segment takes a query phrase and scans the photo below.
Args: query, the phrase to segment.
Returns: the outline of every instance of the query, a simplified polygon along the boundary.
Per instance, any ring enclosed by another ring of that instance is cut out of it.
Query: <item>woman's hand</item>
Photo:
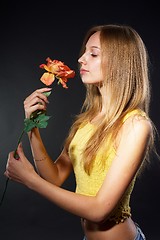
[[[50,102],[48,101],[47,97],[42,93],[47,92],[51,90],[51,88],[41,88],[36,90],[31,94],[24,100],[24,106],[25,114],[26,118],[30,118],[31,115],[34,111],[39,110],[46,110],[46,104]]]
[[[10,152],[8,158],[7,164],[6,166],[6,170],[4,174],[8,178],[28,186],[30,182],[32,182],[33,177],[39,176],[38,175],[35,171],[33,166],[24,155],[23,149],[21,144],[19,144],[17,150],[17,154],[18,152],[19,159],[15,159],[14,156],[14,152]]]

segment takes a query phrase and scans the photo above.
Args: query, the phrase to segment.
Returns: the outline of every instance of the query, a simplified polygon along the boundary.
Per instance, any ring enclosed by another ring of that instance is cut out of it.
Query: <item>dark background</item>
[[[132,1],[117,1],[77,2],[73,3],[67,2],[43,1],[25,1],[15,2],[4,1],[0,9],[0,110],[1,114],[0,121],[0,198],[4,190],[6,179],[3,174],[4,172],[8,154],[11,150],[15,150],[19,136],[23,127],[24,112],[23,111],[23,102],[26,96],[34,90],[43,86],[39,79],[42,74],[42,70],[38,66],[48,57],[62,61],[76,71],[76,77],[68,82],[68,90],[64,89],[60,86],[54,83],[52,93],[49,99],[48,114],[52,116],[46,129],[41,130],[46,147],[49,153],[54,159],[59,155],[63,143],[73,119],[74,115],[78,113],[84,100],[85,90],[78,75],[77,66],[77,61],[79,52],[83,38],[88,28],[96,24],[103,24],[114,23],[129,24],[138,31],[145,43],[149,53],[151,61],[151,82],[152,86],[151,117],[159,132],[160,129],[160,113],[159,106],[160,102],[159,89],[160,69],[159,65],[160,61],[160,33],[159,22],[160,18],[157,5],[152,1],[148,2]],[[37,194],[17,183],[10,181],[6,193],[3,204],[0,208],[0,239],[10,240],[11,238],[19,240],[48,240],[52,239],[61,240],[66,239],[75,240],[81,240],[83,236],[79,218],[64,211]],[[160,240],[159,228],[160,200],[160,167],[157,158],[153,155],[151,165],[137,182],[132,196],[131,203],[133,219],[138,222],[145,233],[148,240]],[[27,137],[25,134],[23,140],[24,151],[32,163],[31,153]],[[73,174],[64,185],[65,188],[74,191],[75,186]],[[157,140],[157,150],[160,144]]]

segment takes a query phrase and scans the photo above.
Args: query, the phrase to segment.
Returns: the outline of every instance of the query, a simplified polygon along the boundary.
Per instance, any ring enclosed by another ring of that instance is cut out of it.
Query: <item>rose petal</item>
[[[68,79],[69,78],[73,78],[75,75],[75,71],[72,70],[66,65],[61,61],[57,60],[51,60],[48,56],[47,60],[46,58],[47,64],[41,64],[40,67],[41,68],[45,69],[48,72],[43,74],[40,80],[46,85],[48,86],[52,84],[56,77],[58,79],[58,83],[61,83],[64,88],[68,88],[66,84]]]
[[[44,73],[40,79],[46,86],[50,86],[54,81],[55,79],[55,75],[51,73],[50,73],[46,72],[48,73]]]

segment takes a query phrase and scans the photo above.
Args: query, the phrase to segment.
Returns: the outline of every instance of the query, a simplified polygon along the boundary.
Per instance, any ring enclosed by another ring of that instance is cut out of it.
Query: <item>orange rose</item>
[[[69,67],[62,62],[58,60],[51,60],[48,56],[47,60],[46,58],[47,64],[41,64],[40,67],[41,68],[46,70],[47,72],[43,74],[41,78],[40,79],[45,85],[50,86],[54,81],[56,77],[58,79],[58,83],[63,84],[61,85],[65,88],[68,88],[66,84],[68,80],[68,78],[73,78],[75,75],[75,71],[70,69]]]

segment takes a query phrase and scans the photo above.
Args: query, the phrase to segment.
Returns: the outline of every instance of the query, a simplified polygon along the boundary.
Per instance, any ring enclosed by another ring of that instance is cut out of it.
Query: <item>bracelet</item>
[[[40,159],[33,159],[36,161],[44,161],[47,157],[46,156]]]

